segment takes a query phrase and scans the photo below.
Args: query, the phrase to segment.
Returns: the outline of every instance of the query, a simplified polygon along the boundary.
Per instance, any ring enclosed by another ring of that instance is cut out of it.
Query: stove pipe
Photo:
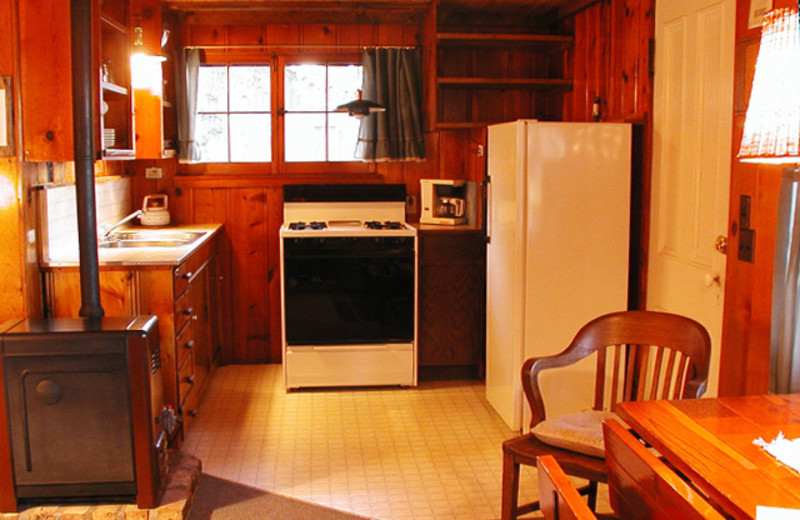
[[[88,318],[101,318],[104,314],[100,301],[97,225],[93,164],[95,159],[94,140],[92,31],[92,0],[71,0],[71,37],[74,156],[75,168],[81,290],[81,303],[80,316]]]

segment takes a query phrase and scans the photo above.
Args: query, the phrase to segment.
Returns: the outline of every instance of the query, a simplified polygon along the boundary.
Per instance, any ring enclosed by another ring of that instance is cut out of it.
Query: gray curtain
[[[199,159],[199,153],[194,140],[197,102],[197,84],[199,67],[202,60],[202,49],[179,49],[176,71],[176,105],[178,129],[178,158],[182,161],[194,161]]]
[[[778,225],[776,241],[771,333],[771,391],[775,393],[800,393],[800,207],[800,170],[786,168],[783,173],[778,211]]]
[[[421,55],[419,48],[367,48],[363,54],[363,76],[362,93],[364,99],[376,102],[386,107],[386,111],[374,113],[361,120],[356,156],[365,161],[397,161],[422,160],[425,156],[424,137],[422,131],[422,78]]]

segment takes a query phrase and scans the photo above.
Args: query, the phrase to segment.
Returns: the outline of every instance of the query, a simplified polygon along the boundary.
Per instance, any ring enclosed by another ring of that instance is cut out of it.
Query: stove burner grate
[[[398,221],[387,221],[383,222],[375,221],[368,221],[364,224],[367,229],[403,229],[402,223]]]

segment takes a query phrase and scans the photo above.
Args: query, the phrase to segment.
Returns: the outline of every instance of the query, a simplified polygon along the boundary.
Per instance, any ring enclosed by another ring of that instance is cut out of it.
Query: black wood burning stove
[[[157,320],[154,316],[93,319],[12,320],[0,327],[0,344],[5,390],[14,492],[17,501],[34,503],[71,500],[90,501],[135,501],[141,507],[155,507],[160,497],[161,482],[165,471],[167,438],[161,417],[163,405]]]

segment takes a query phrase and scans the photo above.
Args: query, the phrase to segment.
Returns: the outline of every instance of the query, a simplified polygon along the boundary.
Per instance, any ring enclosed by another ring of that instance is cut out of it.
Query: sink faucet
[[[104,231],[102,238],[106,238],[116,229],[135,218],[140,218],[142,215],[142,211],[143,210],[139,209],[128,215]]]

